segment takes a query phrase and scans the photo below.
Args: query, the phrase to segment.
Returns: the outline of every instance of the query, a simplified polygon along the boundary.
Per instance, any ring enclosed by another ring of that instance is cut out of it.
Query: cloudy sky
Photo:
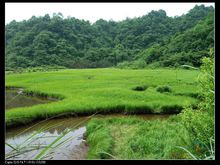
[[[161,9],[165,10],[168,16],[179,16],[186,13],[191,9],[197,4],[198,5],[204,4],[206,6],[214,6],[214,3],[5,3],[5,22],[6,24],[14,20],[19,21],[26,20],[32,17],[33,15],[38,16],[43,16],[48,13],[51,17],[55,13],[61,12],[65,18],[69,16],[74,17],[80,19],[88,20],[92,23],[101,18],[107,20],[121,21],[127,18],[132,18],[142,16],[153,10],[157,10]]]

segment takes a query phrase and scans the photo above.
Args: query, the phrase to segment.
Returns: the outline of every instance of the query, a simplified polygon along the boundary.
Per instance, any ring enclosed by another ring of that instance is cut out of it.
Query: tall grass
[[[98,119],[94,119],[88,123],[87,128],[87,142],[90,147],[88,154],[88,159],[142,159],[153,160],[157,159],[161,160],[172,159],[192,159],[185,151],[179,150],[175,147],[182,145],[187,146],[191,146],[191,141],[185,128],[174,119],[162,120],[164,121],[158,120],[146,121],[131,117],[124,119],[119,118],[104,120]]]
[[[184,147],[178,146],[176,147],[183,150],[190,155],[193,159],[198,160],[215,160],[215,140],[211,138],[210,137],[210,141],[209,146],[206,146],[208,151],[209,152],[203,155],[197,153],[197,154],[192,153],[192,151],[190,151]]]

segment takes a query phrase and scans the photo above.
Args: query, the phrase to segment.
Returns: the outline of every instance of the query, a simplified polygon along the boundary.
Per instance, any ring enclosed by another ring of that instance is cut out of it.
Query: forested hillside
[[[5,32],[6,36],[5,40],[6,44],[5,57],[6,70],[14,69],[20,67],[22,68],[40,66],[64,66],[70,68],[85,68],[108,67],[114,66],[123,67],[127,67],[136,65],[136,67],[156,66],[176,66],[186,64],[197,66],[201,65],[200,59],[208,54],[209,48],[214,47],[214,8],[202,6],[196,6],[184,15],[172,18],[167,16],[165,11],[161,10],[157,11],[152,11],[146,15],[138,18],[127,19],[119,22],[111,21],[106,21],[101,19],[92,24],[90,22],[70,17],[64,19],[61,13],[55,14],[51,18],[48,14],[42,17],[33,17],[28,20],[20,22],[13,21],[6,25]]]

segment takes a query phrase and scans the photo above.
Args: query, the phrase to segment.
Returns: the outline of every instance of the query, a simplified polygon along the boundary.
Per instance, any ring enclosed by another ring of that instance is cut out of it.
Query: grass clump
[[[132,90],[137,91],[144,91],[149,87],[147,85],[143,85],[141,86],[137,86],[133,88],[132,89]]]
[[[172,92],[172,90],[170,86],[160,86],[156,88],[156,91],[161,93],[168,92],[170,92],[168,93]]]
[[[89,145],[90,149],[87,155],[87,158],[90,159],[109,159],[112,152],[113,140],[109,129],[107,129],[106,125],[102,124],[101,124],[103,119],[98,120],[96,119],[92,119],[87,126],[86,138]]]

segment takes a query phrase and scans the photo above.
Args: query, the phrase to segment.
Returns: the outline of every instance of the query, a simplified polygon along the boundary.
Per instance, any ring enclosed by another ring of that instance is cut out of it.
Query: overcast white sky
[[[92,23],[101,18],[107,20],[111,19],[115,21],[120,21],[126,19],[126,17],[132,18],[142,16],[153,10],[157,10],[161,9],[165,10],[168,16],[179,16],[185,14],[197,4],[203,4],[206,6],[215,6],[215,3],[5,3],[5,22],[6,24],[14,20],[19,21],[26,20],[32,17],[33,15],[38,16],[43,16],[48,13],[51,17],[53,13],[57,13],[59,12],[63,14],[64,18],[68,16],[74,17],[80,19],[88,20]]]

